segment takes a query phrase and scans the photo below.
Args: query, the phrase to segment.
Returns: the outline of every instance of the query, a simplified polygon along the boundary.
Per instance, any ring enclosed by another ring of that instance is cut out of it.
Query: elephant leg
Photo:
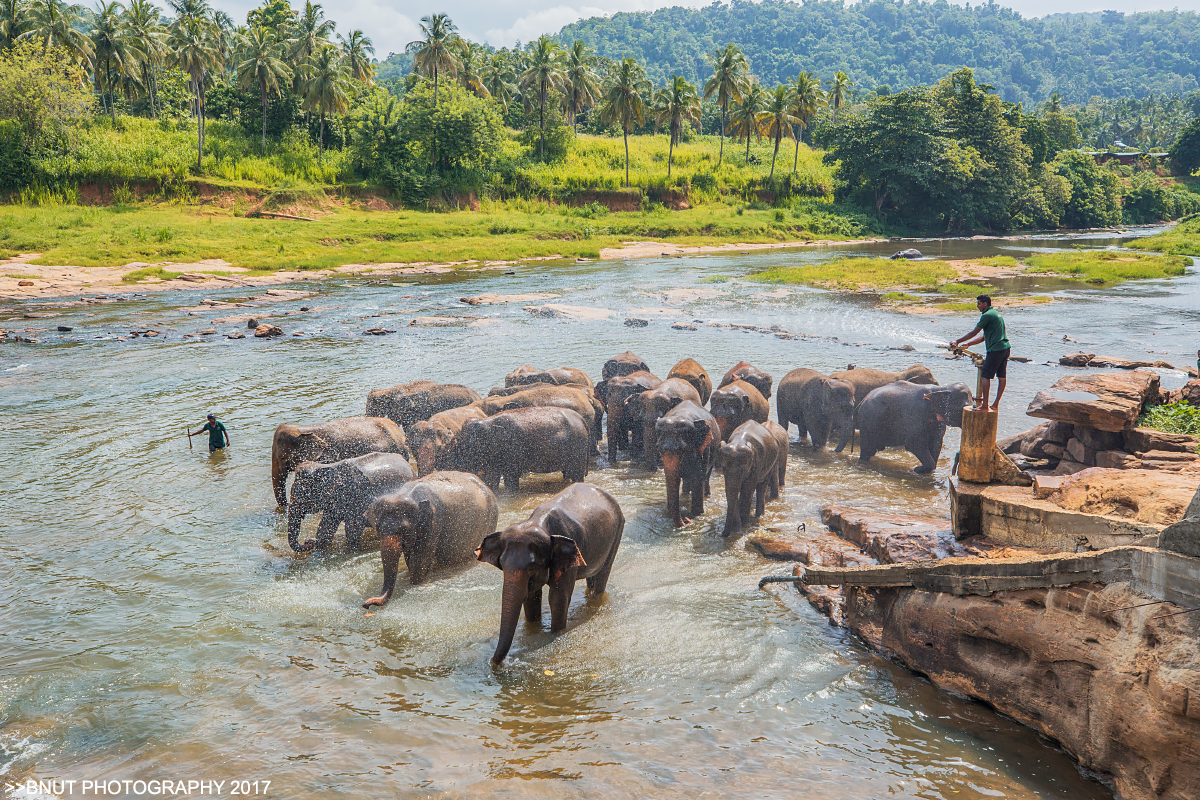
[[[383,588],[380,595],[368,599],[363,603],[363,607],[382,606],[388,602],[393,591],[398,570],[398,563],[402,553],[400,536],[384,536],[381,542],[381,558],[384,577]]]
[[[524,612],[527,624],[540,626],[542,615],[542,602],[543,592],[541,586],[535,591],[530,591],[524,602]]]
[[[860,463],[865,463],[869,461],[878,450],[875,446],[873,441],[860,433],[860,444],[859,459]]]
[[[566,628],[568,610],[573,591],[575,580],[573,568],[564,572],[558,581],[551,584],[549,594],[549,603],[551,614],[551,631],[560,631]]]
[[[795,422],[798,432],[798,441],[803,442],[805,438],[810,434],[806,425],[804,415],[800,412],[793,421]]]
[[[504,474],[504,486],[510,490],[515,491],[519,489],[519,473]],[[499,481],[497,481],[497,486],[499,485]]]
[[[937,464],[937,454],[933,452],[931,447],[921,448],[921,452],[913,452],[922,463],[913,470],[917,474],[927,474],[933,472]]]
[[[750,519],[756,485],[753,481],[746,481],[741,486],[739,490],[739,497],[738,510],[740,522],[743,525],[747,524]]]
[[[765,506],[768,494],[770,490],[770,480],[759,482],[755,487],[755,517],[761,518],[765,512]]]
[[[682,527],[690,522],[682,517],[680,507],[680,457],[672,452],[664,456],[664,467],[668,513],[672,519],[675,527]]]
[[[694,477],[691,482],[690,503],[690,512],[693,519],[704,514],[704,502],[707,488],[698,477]]]
[[[722,535],[727,536],[738,531],[741,526],[741,518],[740,513],[741,498],[739,492],[739,486],[733,485],[731,481],[726,480],[727,513],[724,530]]]
[[[779,498],[780,492],[779,475],[777,467],[772,467],[770,474],[766,483],[768,491],[768,500],[773,501]],[[761,515],[762,511],[758,513]]]
[[[337,530],[343,519],[330,511],[324,511],[318,527],[317,536],[315,540],[311,539],[305,542],[305,548],[308,549],[315,547],[327,548],[332,542]]]
[[[361,545],[362,537],[366,524],[362,516],[345,519],[345,527],[348,546],[353,549],[358,549]]]
[[[618,545],[614,545],[600,570],[586,581],[588,590],[592,597],[598,596],[606,592],[607,583],[614,563]]]

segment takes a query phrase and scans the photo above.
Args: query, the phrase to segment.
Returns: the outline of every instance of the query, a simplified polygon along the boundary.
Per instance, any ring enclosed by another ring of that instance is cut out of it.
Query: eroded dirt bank
[[[1062,744],[1086,769],[1112,785],[1119,797],[1128,800],[1193,800],[1200,795],[1200,660],[1195,633],[1196,615],[1163,616],[1183,610],[1170,604],[1141,605],[1148,601],[1121,583],[1004,592],[989,596],[957,596],[908,588],[849,588],[844,609],[844,624],[875,648],[928,677],[938,686],[982,701]]]

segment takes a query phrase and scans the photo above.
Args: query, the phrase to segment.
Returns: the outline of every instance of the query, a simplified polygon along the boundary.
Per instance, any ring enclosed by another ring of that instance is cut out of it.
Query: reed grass
[[[1026,272],[1037,273],[1048,273],[1083,280],[1090,284],[1101,285],[1116,283],[1127,280],[1175,277],[1185,274],[1190,259],[1183,256],[1109,251],[1076,251],[1033,256],[1029,258]]]
[[[862,288],[911,287],[936,287],[959,276],[957,271],[947,263],[940,261],[915,261],[878,258],[840,258],[827,263],[788,267],[778,267],[751,274],[748,279],[753,281],[777,284],[801,284],[851,290]]]

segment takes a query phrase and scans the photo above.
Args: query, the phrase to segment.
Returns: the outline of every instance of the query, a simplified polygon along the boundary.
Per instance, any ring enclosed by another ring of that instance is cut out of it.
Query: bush
[[[1138,425],[1169,433],[1175,433],[1196,436],[1200,436],[1200,409],[1191,406],[1183,402],[1169,404],[1149,408],[1139,417]]]
[[[1175,219],[1200,211],[1200,196],[1174,186],[1164,184],[1151,173],[1140,173],[1134,177],[1131,187],[1124,194],[1122,200],[1122,218],[1126,224],[1142,224]]]
[[[16,120],[2,120],[0,124],[0,189],[10,189],[24,186],[32,180],[33,165],[23,145],[22,128]]]
[[[1066,151],[1058,155],[1050,165],[1053,172],[1066,179],[1070,187],[1070,195],[1065,205],[1062,216],[1062,225],[1075,228],[1107,227],[1119,224],[1121,220],[1121,211],[1119,203],[1119,181],[1113,173],[1097,166],[1092,156],[1078,151]]]
[[[1171,147],[1168,154],[1173,173],[1177,175],[1188,176],[1200,169],[1200,116],[1185,127]]]

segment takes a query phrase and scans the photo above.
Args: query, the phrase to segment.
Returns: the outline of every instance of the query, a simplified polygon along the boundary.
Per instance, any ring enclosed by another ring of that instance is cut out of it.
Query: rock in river
[[[1148,399],[1157,399],[1159,392],[1159,376],[1146,370],[1120,374],[1098,374],[1063,377],[1049,389],[1038,392],[1026,411],[1029,416],[1062,421],[1106,431],[1119,432],[1133,426]]]
[[[269,324],[260,324],[255,329],[254,336],[257,338],[270,338],[284,335],[282,329],[277,326]]]

